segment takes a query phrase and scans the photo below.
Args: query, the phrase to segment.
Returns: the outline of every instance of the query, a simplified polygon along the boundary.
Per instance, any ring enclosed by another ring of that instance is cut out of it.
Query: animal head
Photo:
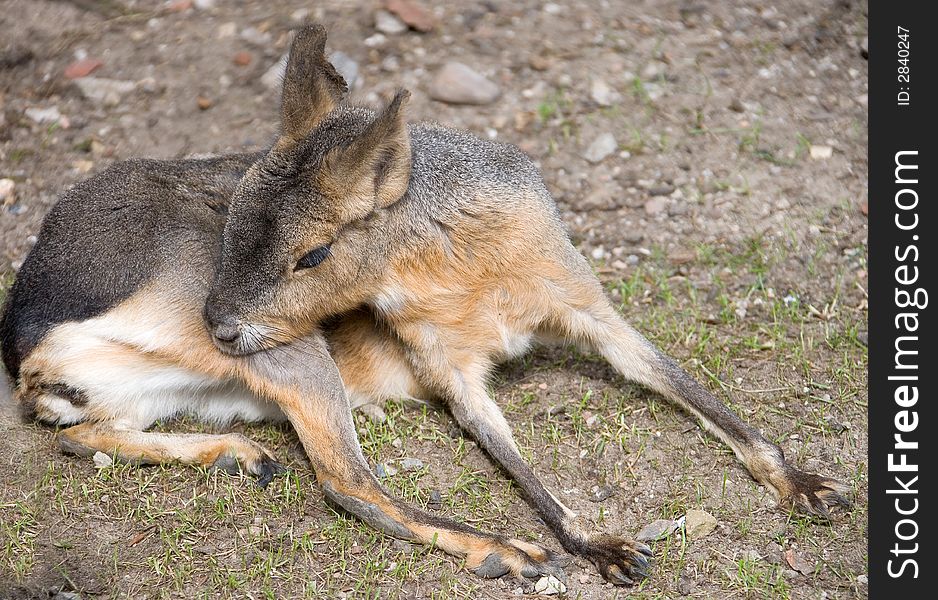
[[[322,318],[354,308],[365,300],[365,290],[379,279],[387,254],[375,241],[373,233],[387,217],[386,210],[403,197],[410,181],[411,157],[408,131],[401,112],[410,94],[402,89],[380,113],[345,105],[346,84],[324,55],[326,35],[322,26],[311,26],[299,31],[291,48],[282,88],[280,136],[267,155],[249,168],[233,195],[224,232],[222,257],[204,311],[206,324],[220,350],[234,354],[247,354],[307,334]]]

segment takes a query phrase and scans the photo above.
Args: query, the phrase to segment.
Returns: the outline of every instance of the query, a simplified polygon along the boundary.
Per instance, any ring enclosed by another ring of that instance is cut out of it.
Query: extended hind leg
[[[398,333],[412,348],[409,357],[419,378],[429,388],[435,390],[446,402],[455,419],[516,482],[567,551],[590,560],[607,580],[619,585],[628,584],[647,576],[649,548],[643,544],[612,536],[592,536],[579,527],[575,514],[558,500],[547,488],[521,455],[501,410],[486,390],[485,383],[490,364],[484,356],[467,354],[467,350],[455,351],[430,334],[431,327],[398,325]]]
[[[758,430],[743,421],[670,358],[664,354],[624,321],[605,297],[601,287],[582,258],[577,254],[578,260],[565,278],[555,283],[550,318],[545,324],[550,332],[584,342],[602,355],[625,379],[641,383],[658,392],[698,417],[704,428],[728,444],[753,477],[772,491],[780,503],[814,515],[829,518],[829,508],[850,505],[843,495],[848,490],[847,486],[835,480],[800,471],[787,463],[780,448],[766,439]]]
[[[240,434],[174,434],[147,432],[125,426],[99,422],[78,424],[61,431],[58,437],[60,448],[65,452],[82,456],[91,456],[98,452],[102,452],[122,462],[145,464],[159,464],[172,463],[219,468],[233,474],[243,472],[255,476],[259,485],[265,487],[283,468],[259,445]]]
[[[275,406],[261,400],[243,388],[207,375],[179,367],[124,345],[100,338],[79,325],[73,325],[62,334],[54,331],[30,356],[24,365],[16,396],[26,415],[51,425],[70,426],[58,433],[58,441],[63,451],[84,456],[101,452],[122,461],[144,464],[174,463],[221,468],[229,472],[243,471],[257,477],[260,484],[266,485],[281,468],[262,447],[239,434],[177,434],[145,432],[155,421],[186,413],[217,422],[223,422],[235,418],[251,420],[282,415]]]

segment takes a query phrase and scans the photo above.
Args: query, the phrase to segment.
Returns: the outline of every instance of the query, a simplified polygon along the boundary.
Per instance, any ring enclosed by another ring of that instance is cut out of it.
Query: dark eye
[[[315,267],[324,261],[330,254],[330,244],[313,249],[297,261],[294,271]]]

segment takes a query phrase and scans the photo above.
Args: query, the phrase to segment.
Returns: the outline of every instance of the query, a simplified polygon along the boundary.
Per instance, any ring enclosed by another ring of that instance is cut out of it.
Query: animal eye
[[[294,271],[315,267],[324,261],[330,254],[330,244],[313,249],[297,261]]]

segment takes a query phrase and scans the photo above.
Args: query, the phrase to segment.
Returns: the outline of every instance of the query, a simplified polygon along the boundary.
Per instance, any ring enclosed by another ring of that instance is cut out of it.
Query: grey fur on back
[[[131,295],[172,261],[192,257],[192,253],[213,252],[212,261],[217,257],[228,200],[241,175],[261,154],[241,154],[208,159],[162,160],[135,159],[119,162],[65,192],[44,219],[35,247],[29,252],[9,294],[0,325],[3,361],[12,378],[18,377],[20,363],[54,326],[65,321],[79,321],[99,315]]]

